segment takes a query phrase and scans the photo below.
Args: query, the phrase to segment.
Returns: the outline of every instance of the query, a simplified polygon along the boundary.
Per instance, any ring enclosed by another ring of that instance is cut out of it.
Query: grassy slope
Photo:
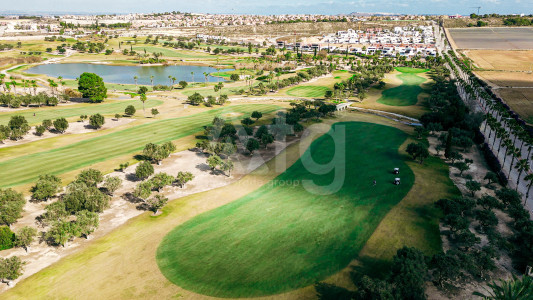
[[[238,105],[208,111],[191,116],[157,121],[115,132],[110,134],[89,139],[66,146],[47,151],[40,152],[0,162],[0,178],[3,178],[0,187],[5,187],[23,184],[33,181],[41,174],[49,173],[54,174],[60,174],[84,167],[116,157],[141,150],[144,145],[149,142],[158,143],[175,140],[195,133],[202,130],[202,126],[207,125],[215,115],[232,112],[250,113],[254,110],[266,112],[274,111],[277,107],[272,105]]]
[[[297,86],[292,88],[287,91],[287,95],[291,96],[300,97],[324,97],[326,91],[330,90],[330,88],[322,86]]]
[[[163,241],[158,251],[158,263],[164,275],[171,281],[182,287],[203,294],[226,297],[250,297],[274,294],[306,286],[337,272],[346,266],[358,253],[386,213],[404,197],[412,186],[414,176],[397,151],[407,135],[396,128],[367,123],[336,123],[335,128],[346,128],[346,137],[342,144],[335,144],[329,136],[324,136],[316,140],[302,158],[272,182],[252,193],[230,204],[200,216],[173,230]],[[326,197],[315,192],[316,188],[304,189],[301,180],[311,180],[321,187],[334,181],[334,172],[319,175],[305,167],[311,156],[319,164],[325,164],[335,158],[340,169],[347,171],[345,178],[336,177],[335,181],[341,183],[342,189]],[[403,184],[395,187],[391,182],[396,175],[390,174],[393,167],[401,167]],[[342,146],[346,151],[346,159],[335,157],[331,150]],[[300,184],[289,187],[275,184],[295,181]],[[376,186],[371,185],[374,178],[380,183]]]
[[[385,90],[382,94],[381,98],[376,101],[382,104],[393,106],[408,106],[417,104],[418,100],[418,96],[423,90],[420,85],[426,81],[426,79],[418,76],[415,74],[424,72],[427,70],[423,70],[408,68],[398,68],[396,69],[402,73],[396,76],[402,81],[402,85],[397,87]]]
[[[112,103],[88,104],[75,105],[75,107],[62,106],[60,107],[48,107],[34,108],[12,112],[0,113],[0,124],[7,124],[11,116],[18,115],[24,116],[30,125],[40,124],[43,120],[48,119],[53,120],[62,117],[66,118],[79,116],[83,114],[89,116],[93,114],[99,113],[103,115],[113,115],[117,113],[123,114],[126,107],[130,105],[134,105],[137,111],[142,111],[143,104],[138,100],[122,100],[118,101],[113,101]],[[145,104],[145,108],[151,108],[162,104],[163,102],[159,100],[148,100]]]

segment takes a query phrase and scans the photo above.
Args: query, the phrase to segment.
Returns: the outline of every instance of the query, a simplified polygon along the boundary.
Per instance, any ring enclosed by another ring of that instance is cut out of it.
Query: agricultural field
[[[496,91],[506,102],[510,107],[514,111],[518,113],[528,124],[533,124],[533,88],[526,89],[510,88],[501,88]]]
[[[485,28],[481,31],[474,29],[450,29],[451,34],[461,53],[471,60],[475,74],[488,83],[498,95],[527,123],[532,124],[533,101],[531,101],[531,91],[533,87],[533,42],[533,29],[525,27],[523,28]]]
[[[474,61],[476,67],[483,70],[504,71],[522,71],[529,72],[533,71],[533,50],[464,50],[463,52],[471,59]]]
[[[501,28],[450,28],[449,31],[458,49],[482,49],[505,50],[516,50],[533,49],[533,29],[529,27],[505,27]]]

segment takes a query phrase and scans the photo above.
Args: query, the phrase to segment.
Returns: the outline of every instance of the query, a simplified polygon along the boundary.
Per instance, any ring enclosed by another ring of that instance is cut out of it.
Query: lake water
[[[204,72],[210,73],[217,72],[216,68],[200,66],[187,66],[183,65],[177,66],[116,66],[100,64],[78,63],[67,63],[65,64],[45,64],[32,67],[24,72],[34,74],[44,74],[53,77],[61,76],[66,79],[76,79],[84,72],[94,73],[102,77],[104,82],[111,83],[135,84],[134,76],[138,76],[137,83],[141,85],[151,85],[150,76],[154,76],[154,85],[160,84],[168,86],[171,82],[168,77],[169,75],[176,78],[175,84],[183,80],[189,82],[193,82],[193,77],[190,72],[194,72],[194,82],[205,82]],[[211,82],[223,81],[224,79],[212,76],[208,76],[208,81]],[[221,69],[220,72],[225,71],[233,69]]]

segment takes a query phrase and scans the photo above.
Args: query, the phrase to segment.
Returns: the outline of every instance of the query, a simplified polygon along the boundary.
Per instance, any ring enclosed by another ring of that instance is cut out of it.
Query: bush
[[[126,107],[125,111],[125,115],[129,116],[133,116],[136,112],[136,110],[134,106],[132,105],[130,105]]]
[[[53,122],[54,128],[61,133],[65,133],[64,132],[69,126],[69,125],[68,121],[64,118],[59,118]]]
[[[152,165],[147,161],[142,161],[136,168],[135,173],[137,177],[137,178],[142,179],[148,178],[150,176],[154,173],[154,169]]]
[[[97,129],[101,128],[104,123],[105,123],[105,118],[100,114],[98,113],[94,115],[91,115],[89,121],[90,121],[90,125],[94,128]]]
[[[2,250],[9,249],[14,247],[15,235],[10,229],[9,227],[4,225],[5,226],[0,226],[0,250]]]
[[[48,119],[46,119],[42,121],[42,126],[47,130],[49,130],[53,125],[52,121]]]
[[[21,193],[19,193],[9,188],[7,189],[0,189],[0,224],[10,225],[14,223],[17,219],[21,217],[21,214],[26,201]]]
[[[46,128],[44,126],[40,125],[35,127],[35,131],[36,135],[41,136],[43,135],[46,130]]]

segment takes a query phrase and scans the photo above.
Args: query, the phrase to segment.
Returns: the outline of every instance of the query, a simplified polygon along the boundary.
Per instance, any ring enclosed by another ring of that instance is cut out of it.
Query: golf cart
[[[395,177],[394,182],[395,185],[399,185],[400,183],[400,178],[396,178]]]
[[[399,174],[399,168],[394,168],[393,173],[394,174]]]

